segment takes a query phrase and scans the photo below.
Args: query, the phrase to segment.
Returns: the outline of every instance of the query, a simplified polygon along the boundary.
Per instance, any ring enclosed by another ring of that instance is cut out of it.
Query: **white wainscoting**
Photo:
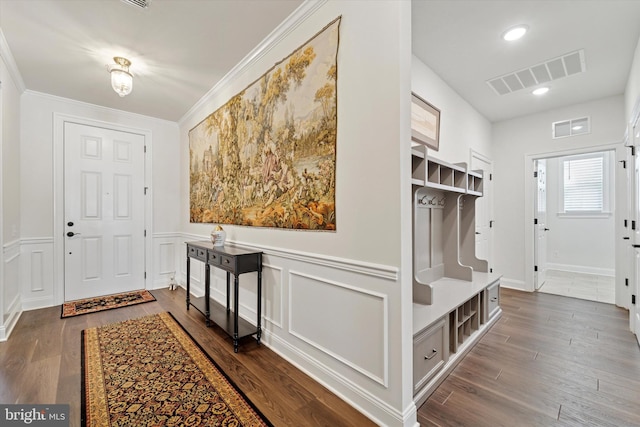
[[[263,343],[350,403],[375,419],[401,419],[402,416],[376,395],[386,389],[389,383],[389,289],[399,285],[398,268],[350,260],[240,242],[228,241],[227,245],[244,249],[263,251],[263,286],[262,311]],[[257,303],[256,288],[256,273],[240,274],[239,316],[255,324]],[[211,297],[222,304],[226,303],[226,272],[212,267],[211,272]],[[204,265],[200,261],[191,260],[191,291],[197,295],[203,295]],[[207,240],[208,236],[185,235],[177,245],[179,254],[187,252],[184,242]],[[185,254],[179,257],[179,281],[183,287],[186,276]]]
[[[177,281],[181,274],[176,267],[180,265],[179,259],[185,259],[187,253],[181,250],[182,235],[179,233],[154,233],[152,241],[153,253],[153,266],[151,272],[147,271],[147,275],[151,274],[152,279],[150,287],[153,289],[167,288],[170,284],[171,278],[173,275]]]
[[[389,385],[389,289],[400,285],[398,268],[266,246],[260,247],[248,243],[228,241],[228,246],[263,251],[262,343],[355,406],[375,419],[402,419],[374,390],[384,391]],[[53,267],[53,238],[29,238],[5,248],[5,283],[11,283],[11,276],[20,277],[20,286],[9,299],[4,299],[10,325],[0,326],[0,339],[7,334],[22,310],[53,306],[57,298]],[[209,236],[180,233],[154,233],[152,239],[153,261],[147,271],[147,282],[152,289],[167,288],[173,273],[178,284],[186,288],[186,241],[206,241]],[[239,315],[255,324],[257,310],[256,273],[240,274]],[[226,273],[219,269],[211,268],[211,297],[222,304],[226,303]],[[196,296],[204,295],[205,268],[202,262],[191,260],[191,292]]]
[[[20,244],[21,262],[21,273],[20,277],[22,301],[22,306],[24,310],[31,310],[40,308],[49,307],[56,305],[56,289],[53,270],[53,249],[54,247],[52,238],[26,238],[21,240]]]
[[[22,311],[22,307],[20,291],[20,242],[16,240],[3,246],[3,273],[2,284],[3,282],[1,302],[3,303],[0,311],[1,318],[0,329],[0,341],[6,341],[18,320]]]
[[[344,283],[336,282],[294,271],[289,272],[289,330],[290,334],[386,387],[388,383],[388,364],[386,346],[388,339],[388,301],[384,295]],[[360,347],[368,350],[364,353],[359,351]],[[358,342],[357,346],[352,345],[354,341]]]

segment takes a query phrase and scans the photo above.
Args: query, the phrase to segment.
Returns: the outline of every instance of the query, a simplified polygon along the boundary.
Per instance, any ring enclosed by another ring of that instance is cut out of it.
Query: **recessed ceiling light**
[[[514,41],[519,39],[524,36],[528,29],[528,25],[518,25],[513,27],[512,27],[507,30],[502,34],[502,38],[507,41]]]
[[[548,92],[549,90],[549,88],[547,87],[542,87],[535,89],[532,93],[535,95],[542,95]]]

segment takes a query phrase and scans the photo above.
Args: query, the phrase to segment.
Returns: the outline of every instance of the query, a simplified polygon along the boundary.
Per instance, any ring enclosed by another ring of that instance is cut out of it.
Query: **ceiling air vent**
[[[152,0],[120,0],[124,3],[143,9],[146,9],[151,1]]]
[[[581,49],[527,68],[513,72],[486,81],[498,95],[503,95],[551,81],[559,79],[586,71],[586,65],[584,55],[584,50]]]

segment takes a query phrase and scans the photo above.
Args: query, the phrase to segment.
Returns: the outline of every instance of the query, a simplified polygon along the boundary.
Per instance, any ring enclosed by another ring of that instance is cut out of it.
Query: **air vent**
[[[152,0],[120,0],[124,3],[143,9],[146,9],[149,5],[151,1]]]
[[[505,95],[520,90],[533,87],[539,84],[563,78],[586,71],[586,66],[583,49],[563,55],[563,56],[551,59],[539,64],[501,76],[486,81],[498,95]]]
[[[552,136],[554,139],[578,135],[588,133],[590,133],[590,121],[589,117],[584,117],[556,122],[552,123]]]

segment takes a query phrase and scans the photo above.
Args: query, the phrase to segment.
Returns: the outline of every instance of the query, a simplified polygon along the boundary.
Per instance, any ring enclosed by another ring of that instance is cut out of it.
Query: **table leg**
[[[190,258],[187,254],[186,277],[186,309],[189,310],[190,306]],[[188,248],[187,251],[188,253]]]
[[[234,352],[237,353],[238,351],[238,318],[239,306],[238,302],[239,284],[238,276],[234,274],[234,299],[233,303],[234,307],[234,315],[233,313],[234,321],[234,332],[233,336],[234,348]]]
[[[261,308],[262,295],[261,297],[262,291],[262,272],[260,267],[257,273],[257,343],[260,344],[261,336]]]
[[[230,273],[228,272],[226,272],[226,304],[227,312],[229,312],[230,308]]]
[[[207,263],[205,263],[205,308],[206,326],[208,327],[210,324],[210,265]]]

